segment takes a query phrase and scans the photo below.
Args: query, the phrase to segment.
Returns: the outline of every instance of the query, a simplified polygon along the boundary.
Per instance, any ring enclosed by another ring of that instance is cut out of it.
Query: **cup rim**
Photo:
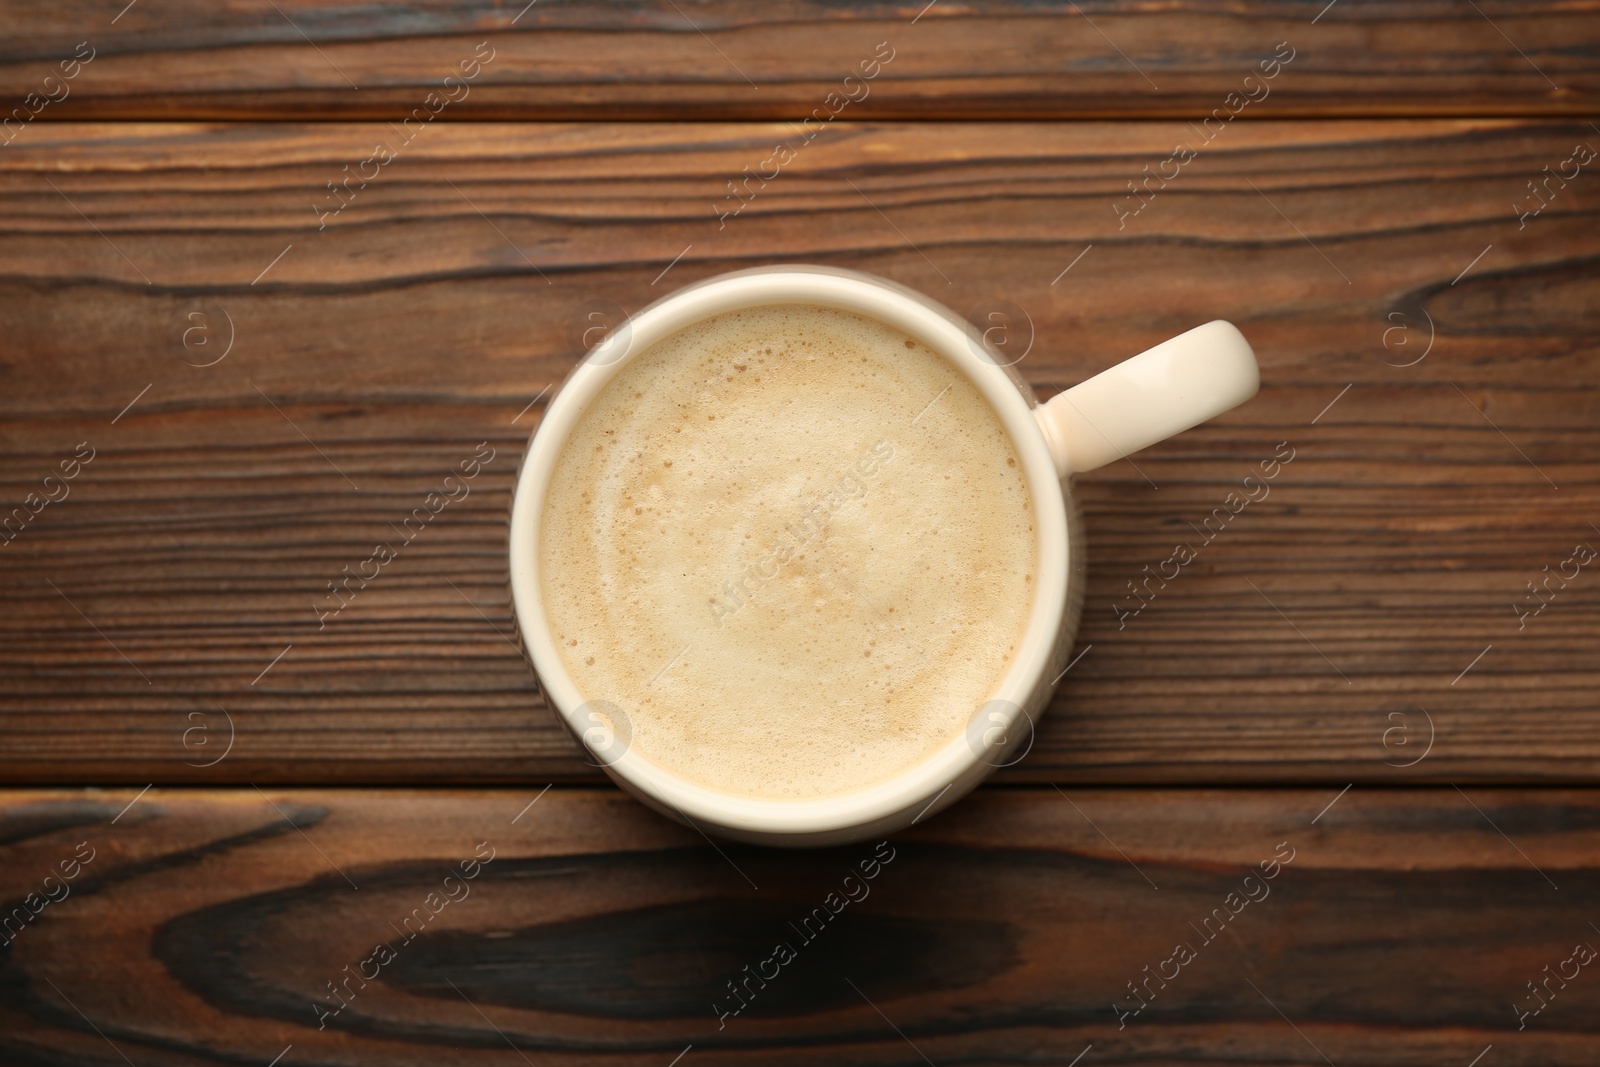
[[[1033,701],[1050,665],[1056,633],[1066,613],[1070,549],[1062,484],[1034,413],[1031,391],[1019,391],[1016,377],[984,353],[984,343],[972,324],[917,291],[871,274],[797,263],[725,273],[682,288],[637,313],[588,352],[550,401],[526,448],[515,486],[509,534],[510,585],[519,635],[550,706],[581,744],[587,725],[577,714],[587,701],[568,672],[550,632],[542,604],[538,541],[548,487],[568,437],[595,399],[628,362],[665,337],[712,316],[749,307],[801,304],[854,312],[904,331],[961,371],[996,412],[1017,452],[1034,513],[1036,561],[1033,600],[1016,655],[980,711],[996,705],[1008,735]],[[625,785],[690,821],[753,834],[822,834],[875,823],[925,803],[930,808],[948,788],[971,773],[996,746],[985,731],[982,748],[975,744],[969,727],[922,761],[885,780],[849,792],[796,800],[757,799],[714,790],[668,771],[629,748],[602,768]]]

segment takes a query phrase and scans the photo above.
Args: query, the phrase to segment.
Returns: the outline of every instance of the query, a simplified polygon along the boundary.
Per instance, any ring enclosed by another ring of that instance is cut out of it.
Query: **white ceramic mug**
[[[583,359],[549,402],[519,471],[510,525],[510,578],[519,635],[553,710],[614,780],[655,810],[706,831],[742,841],[787,846],[829,845],[884,835],[927,817],[963,796],[1014,751],[1017,739],[1039,717],[1067,660],[1081,609],[1084,546],[1071,499],[1071,478],[1151,445],[1241,404],[1258,390],[1258,368],[1251,348],[1235,326],[1219,320],[1197,327],[1111,368],[1040,405],[1022,377],[996,354],[970,322],[913,290],[873,275],[817,266],[782,266],[728,273],[691,285],[649,306],[607,334]],[[849,793],[797,801],[763,800],[721,793],[670,773],[629,749],[627,726],[576,687],[556,648],[541,602],[538,546],[546,493],[564,444],[586,409],[628,360],[689,325],[728,311],[783,303],[837,308],[880,321],[916,339],[963,372],[990,403],[1012,439],[1038,521],[1035,596],[1021,647],[985,705],[975,710],[968,729],[927,759],[895,777]]]

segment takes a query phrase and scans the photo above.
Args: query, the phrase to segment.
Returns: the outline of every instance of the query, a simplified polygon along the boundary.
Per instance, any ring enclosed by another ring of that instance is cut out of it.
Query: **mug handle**
[[[1190,428],[1231,409],[1255,395],[1259,387],[1259,371],[1252,347],[1233,324],[1218,319],[1176,336],[1061,393],[1034,410],[1060,477],[1093,470]]]

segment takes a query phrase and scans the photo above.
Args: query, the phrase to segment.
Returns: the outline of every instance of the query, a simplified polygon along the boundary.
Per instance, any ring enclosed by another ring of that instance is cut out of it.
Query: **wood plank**
[[[1592,904],[1600,884],[1600,798],[1594,791],[1412,790],[1126,791],[986,790],[891,842],[804,853],[709,844],[612,790],[554,789],[529,808],[535,792],[156,790],[131,802],[134,790],[10,792],[0,795],[0,895],[6,916],[47,890],[57,898],[11,926],[1,959],[0,1048],[11,1065],[266,1063],[292,1047],[282,1063],[667,1064],[692,1045],[680,1064],[1068,1064],[1093,1045],[1081,1062],[1467,1064],[1492,1043],[1494,1064],[1591,1065],[1600,1049],[1600,981],[1572,960],[1575,945],[1600,945]],[[758,971],[738,1015],[727,984]],[[773,962],[780,941],[794,958]]]
[[[358,5],[289,0],[271,4],[217,5],[194,0],[126,5],[82,0],[43,5],[7,0],[0,7],[0,98],[43,121],[62,119],[361,118],[397,121],[421,106],[486,41],[490,60],[466,84],[450,86],[449,119],[803,119],[821,106],[853,119],[972,118],[1204,117],[1239,92],[1263,93],[1243,80],[1286,41],[1296,58],[1248,113],[1251,118],[1346,115],[1592,115],[1600,85],[1600,7],[1592,0],[1483,1],[1418,0],[1399,6],[1351,0],[1281,0],[1243,5],[1187,0],[1151,5],[1099,0],[965,4],[914,2],[635,2],[597,5],[506,2]],[[865,86],[842,80],[876,54],[893,57]],[[46,83],[64,60],[74,79]]]
[[[503,541],[512,475],[542,394],[570,368],[595,300],[635,310],[674,287],[732,268],[800,259],[873,271],[929,292],[976,316],[1006,300],[1029,315],[1038,340],[1019,367],[1044,395],[1213,316],[1237,321],[1261,354],[1263,393],[1239,411],[1080,482],[1091,550],[1084,646],[1015,781],[1227,782],[1594,781],[1600,770],[1599,584],[1585,569],[1521,624],[1514,606],[1585,543],[1600,548],[1600,373],[1591,312],[1600,288],[1600,187],[1586,168],[1535,217],[1517,218],[1530,182],[1599,138],[1585,123],[1478,121],[1243,123],[1215,138],[1132,218],[1127,184],[1197,134],[1189,124],[855,124],[828,131],[719,229],[725,183],[793,132],[789,126],[608,126],[459,124],[427,130],[320,231],[313,206],[388,126],[41,125],[0,157],[0,500],[10,513],[83,443],[96,451],[61,502],[48,505],[0,550],[7,611],[0,621],[0,776],[19,782],[512,782],[593,779],[510,643]],[[450,508],[338,617],[321,626],[313,605],[482,441],[496,451],[468,499]],[[1271,490],[1204,545],[1198,528],[1283,441],[1295,452]],[[1128,583],[1159,567],[1183,538],[1200,553],[1133,618]]]

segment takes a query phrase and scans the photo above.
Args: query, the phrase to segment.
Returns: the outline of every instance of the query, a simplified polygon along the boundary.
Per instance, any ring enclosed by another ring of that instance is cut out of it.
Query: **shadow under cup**
[[[672,293],[610,331],[575,368],[547,406],[520,468],[512,509],[509,550],[511,586],[520,639],[553,709],[597,765],[639,800],[669,817],[735,840],[782,846],[824,846],[881,836],[927,817],[963,796],[995,769],[1021,759],[1071,643],[1081,601],[1081,538],[1070,536],[1066,489],[1033,412],[1037,400],[1018,374],[1000,359],[969,322],[918,292],[870,275],[822,266],[766,267],[721,275]],[[975,707],[963,728],[930,756],[894,776],[853,790],[797,800],[759,799],[717,791],[666,770],[632,748],[633,720],[623,705],[579,690],[559,652],[542,601],[540,534],[550,486],[567,441],[595,401],[628,362],[688,326],[728,312],[776,305],[797,305],[846,311],[882,323],[937,353],[975,387],[1011,440],[1032,510],[1035,535],[1032,600],[1015,654],[986,700]]]

